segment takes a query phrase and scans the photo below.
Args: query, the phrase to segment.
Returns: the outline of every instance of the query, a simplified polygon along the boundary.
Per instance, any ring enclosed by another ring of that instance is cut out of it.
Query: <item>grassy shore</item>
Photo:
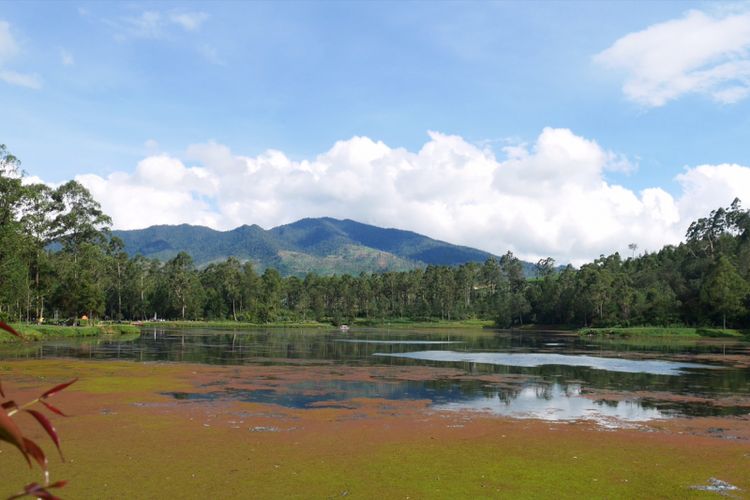
[[[119,324],[101,323],[90,326],[70,326],[48,325],[20,324],[12,324],[13,328],[23,336],[26,340],[37,341],[47,338],[72,337],[89,337],[105,335],[117,335],[139,333],[140,329],[136,326],[128,324]],[[0,332],[0,342],[17,341],[16,338],[5,332]]]
[[[584,328],[579,330],[579,335],[586,336],[609,336],[629,338],[634,337],[661,337],[680,338],[727,337],[740,338],[744,336],[742,331],[731,329],[707,328],[681,327],[608,327],[606,328]]]
[[[172,328],[199,328],[226,329],[230,330],[248,328],[333,328],[333,324],[314,321],[298,321],[258,323],[222,320],[224,321],[174,321],[142,322],[143,327]],[[415,321],[403,319],[385,320],[370,320],[358,319],[349,325],[353,327],[377,327],[399,329],[419,328],[424,329],[480,329],[494,326],[491,320],[479,320],[475,319],[448,321]]]
[[[204,321],[200,320],[196,321],[184,320],[186,321],[147,321],[140,324],[144,327],[169,328],[204,328],[233,330],[251,328],[332,328],[332,324],[313,321],[299,321],[260,323],[227,320],[213,321]]]
[[[481,320],[477,319],[457,320],[415,321],[405,319],[385,320],[365,320],[359,319],[354,322],[352,326],[376,327],[391,328],[397,329],[402,328],[406,329],[411,328],[440,329],[479,329],[493,327],[495,323],[491,320]]]

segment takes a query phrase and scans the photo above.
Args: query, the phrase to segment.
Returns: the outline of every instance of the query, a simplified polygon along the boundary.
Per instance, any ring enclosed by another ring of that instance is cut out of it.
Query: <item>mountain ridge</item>
[[[139,254],[165,261],[184,251],[192,256],[196,265],[200,267],[232,257],[251,262],[260,269],[275,267],[283,274],[301,276],[309,272],[324,274],[357,274],[361,272],[403,271],[433,265],[457,265],[469,262],[483,262],[494,255],[488,252],[431,238],[412,231],[375,226],[348,219],[337,219],[329,217],[303,219],[266,230],[256,224],[239,226],[230,230],[222,231],[203,226],[186,224],[172,225],[157,225],[135,230],[113,230],[112,234],[123,240],[126,252],[132,256]],[[524,267],[528,274],[533,266],[524,262]]]

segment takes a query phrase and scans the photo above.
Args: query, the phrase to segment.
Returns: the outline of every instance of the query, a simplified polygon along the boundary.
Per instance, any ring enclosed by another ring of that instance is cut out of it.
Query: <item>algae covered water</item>
[[[325,406],[356,398],[373,398],[395,400],[427,400],[436,411],[474,410],[518,418],[557,420],[589,419],[604,422],[634,422],[678,416],[740,415],[750,414],[750,346],[744,342],[651,340],[642,342],[609,340],[597,341],[559,332],[455,331],[364,329],[342,333],[334,330],[264,329],[231,330],[193,329],[150,329],[133,336],[107,339],[51,340],[32,344],[3,346],[0,355],[3,359],[68,357],[96,360],[118,360],[235,365],[250,364],[295,366],[301,376],[292,383],[274,387],[237,389],[217,387],[208,392],[171,394],[178,399],[220,400],[227,399],[267,403],[300,408]],[[332,365],[345,374],[347,366],[377,369],[377,377],[366,380],[337,380],[305,379],[305,365]],[[399,368],[424,367],[424,375],[415,380],[397,376]]]

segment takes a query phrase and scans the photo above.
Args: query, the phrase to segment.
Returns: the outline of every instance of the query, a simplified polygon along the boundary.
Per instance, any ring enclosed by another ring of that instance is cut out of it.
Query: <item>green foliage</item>
[[[631,258],[623,259],[618,253],[600,257],[577,270],[569,266],[559,270],[552,259],[539,259],[530,276],[529,266],[509,252],[498,259],[488,254],[432,240],[414,233],[327,218],[303,220],[267,231],[257,226],[245,226],[224,233],[194,226],[161,226],[140,231],[116,233],[124,239],[108,234],[109,219],[81,185],[71,181],[53,189],[40,185],[23,186],[17,159],[0,147],[0,280],[0,317],[18,323],[49,319],[71,323],[84,314],[93,320],[228,320],[256,323],[327,322],[336,324],[384,322],[405,318],[411,321],[493,320],[498,326],[519,328],[528,324],[621,327],[642,325],[747,328],[750,324],[750,217],[737,200],[690,225],[685,243],[635,257],[636,243],[630,244]],[[164,258],[166,262],[141,256],[129,257],[126,249]],[[368,271],[352,274],[365,263]],[[179,248],[190,248],[195,253],[179,252]]]
[[[406,271],[431,265],[457,265],[468,262],[480,263],[491,257],[489,253],[439,241],[408,231],[381,228],[348,220],[321,218],[304,220],[267,230],[255,226],[242,226],[230,231],[216,231],[205,227],[185,225],[173,226],[155,226],[139,230],[112,232],[124,241],[128,253],[166,261],[173,258],[181,251],[191,254],[198,268],[220,262],[232,256],[242,261],[250,261],[261,271],[269,267],[276,268],[283,276],[294,275],[301,278],[309,272],[326,275],[371,272]],[[531,275],[532,264],[523,263],[525,274]]]
[[[123,335],[139,333],[139,327],[130,324],[100,323],[100,324],[89,326],[72,326],[15,324],[11,326],[27,341],[37,341],[52,337],[91,337],[105,335]],[[4,342],[13,341],[13,337],[0,331],[0,343]]]
[[[704,328],[682,327],[668,327],[622,327],[584,328],[579,330],[579,335],[588,336],[592,336],[637,337],[672,337],[687,338],[710,337],[742,337],[742,332],[731,329]]]
[[[726,329],[727,319],[735,320],[740,316],[748,312],[745,306],[750,289],[746,280],[742,278],[730,260],[722,254],[711,268],[700,290],[700,297],[707,310],[722,317],[723,328]]]

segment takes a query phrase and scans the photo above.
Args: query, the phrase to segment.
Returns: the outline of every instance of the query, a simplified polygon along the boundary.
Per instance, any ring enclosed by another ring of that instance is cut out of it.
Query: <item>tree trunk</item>
[[[117,320],[122,320],[122,311],[121,288],[121,270],[119,260],[117,263],[117,274],[118,278],[117,285],[118,312]]]
[[[37,265],[35,269],[35,290],[37,295],[36,299],[37,319],[41,318],[43,317],[42,312],[42,308],[40,307],[40,303],[41,295],[39,289],[39,263],[38,265],[39,259],[37,255]]]
[[[142,319],[145,320],[146,318],[145,303],[144,282],[144,277],[142,274],[140,277],[140,293],[141,311]]]

